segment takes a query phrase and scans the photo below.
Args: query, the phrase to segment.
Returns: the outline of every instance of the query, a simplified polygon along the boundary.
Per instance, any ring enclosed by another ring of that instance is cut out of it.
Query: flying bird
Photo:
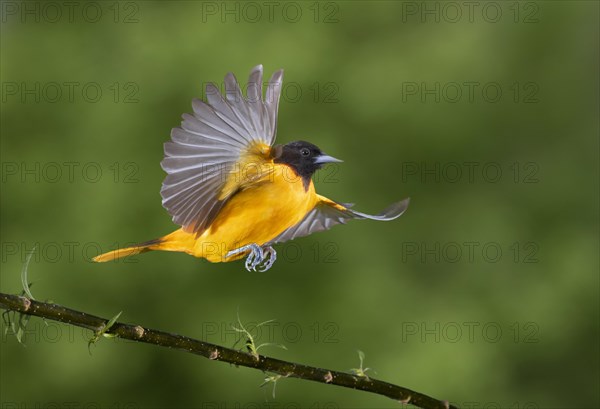
[[[278,107],[282,88],[283,70],[276,71],[269,80],[266,92],[263,98],[263,66],[258,64],[250,73],[245,97],[233,73],[227,74],[224,81],[225,94],[215,84],[209,83],[205,88],[206,102],[199,99],[192,100],[193,114],[183,114],[181,127],[172,129],[171,140],[164,144],[164,158],[160,164],[167,174],[161,187],[162,204],[180,229],[160,238],[102,254],[94,258],[97,263],[154,250],[183,252],[214,262],[227,262],[246,257],[245,266],[248,271],[266,271],[274,264],[277,255],[272,245],[325,230],[352,219],[368,219],[386,221],[399,217],[407,208],[409,199],[394,203],[377,215],[370,215],[353,210],[350,205],[334,201],[316,193],[311,176],[325,164],[341,161],[325,153],[313,143],[298,141],[275,145]]]

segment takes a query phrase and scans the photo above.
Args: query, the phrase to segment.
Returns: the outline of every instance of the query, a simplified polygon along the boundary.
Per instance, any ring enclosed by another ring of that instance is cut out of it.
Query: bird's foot
[[[277,254],[274,248],[270,246],[267,246],[263,248],[263,263],[262,267],[258,267],[260,272],[264,272],[268,270],[272,267],[275,262],[277,258]]]
[[[270,246],[266,246],[262,249],[258,244],[252,243],[230,251],[226,255],[227,258],[244,252],[249,251],[245,264],[247,271],[258,271],[263,272],[269,270],[276,260],[276,251]]]

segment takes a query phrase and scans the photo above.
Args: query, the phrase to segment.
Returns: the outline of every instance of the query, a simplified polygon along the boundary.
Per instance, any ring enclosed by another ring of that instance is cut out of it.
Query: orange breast
[[[196,241],[193,255],[205,258],[212,262],[230,261],[243,257],[243,255],[224,259],[227,252],[245,245],[255,243],[262,246],[272,240],[285,230],[301,221],[310,210],[315,206],[317,199],[312,181],[306,191],[301,178],[294,173],[292,169],[285,165],[275,164],[271,172],[266,173],[266,177],[236,193],[224,206],[211,225]]]

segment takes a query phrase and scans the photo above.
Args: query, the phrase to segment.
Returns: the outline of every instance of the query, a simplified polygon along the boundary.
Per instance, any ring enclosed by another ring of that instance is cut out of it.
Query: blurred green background
[[[33,296],[108,318],[123,310],[121,320],[232,346],[237,309],[245,323],[278,320],[257,333],[260,342],[284,343],[288,349],[264,348],[265,355],[341,371],[359,367],[357,348],[363,351],[375,377],[468,407],[554,408],[599,406],[598,151],[598,2],[358,2],[129,2],[2,2],[1,40],[2,109],[1,114],[1,292],[20,293],[20,271],[28,249],[38,246],[29,270]],[[221,83],[226,72],[233,71],[242,83],[255,64],[264,64],[266,75],[284,67],[284,91],[279,112],[278,142],[306,139],[346,162],[316,175],[318,191],[372,213],[405,196],[412,199],[408,212],[395,222],[359,221],[277,247],[281,258],[268,273],[247,273],[241,263],[213,264],[182,254],[156,252],[109,264],[91,264],[90,257],[119,245],[151,239],[175,229],[160,199],[162,145],[207,81]],[[375,395],[292,379],[279,381],[274,399],[269,386],[260,389],[264,374],[170,350],[116,340],[103,340],[88,351],[89,332],[32,318],[24,347],[2,328],[0,393],[3,407],[218,407],[397,408],[400,404]]]

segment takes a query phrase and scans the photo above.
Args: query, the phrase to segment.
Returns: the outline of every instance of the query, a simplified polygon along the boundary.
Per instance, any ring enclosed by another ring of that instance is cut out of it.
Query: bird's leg
[[[262,248],[255,243],[252,243],[230,251],[226,255],[227,258],[248,251],[249,253],[245,263],[245,266],[248,271],[257,271],[258,266],[258,271],[263,272],[271,268],[276,259],[276,251],[270,246],[266,246]],[[260,266],[264,261],[262,268]]]
[[[263,263],[262,269],[259,265],[258,269],[260,272],[264,272],[270,269],[276,260],[277,256],[276,252],[273,247],[269,246],[265,246],[262,250],[263,250],[263,259],[264,265]]]
[[[247,251],[250,251],[246,260],[245,265],[247,271],[256,271],[256,266],[260,264],[264,259],[264,255],[262,250],[260,246],[255,243],[252,243],[230,251],[226,255],[227,258]]]

